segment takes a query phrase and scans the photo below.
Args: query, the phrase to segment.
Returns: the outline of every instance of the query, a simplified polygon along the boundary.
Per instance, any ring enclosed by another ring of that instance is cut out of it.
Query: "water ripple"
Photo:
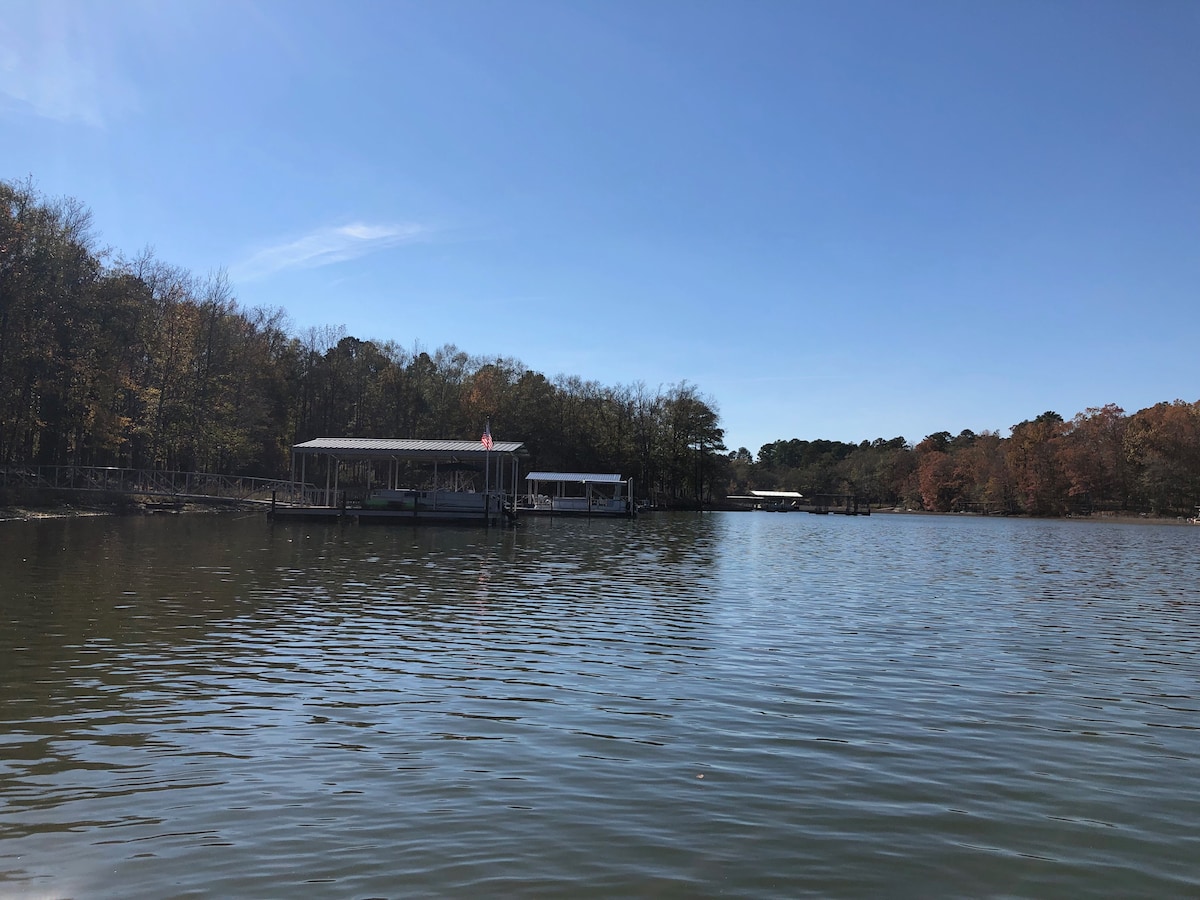
[[[1200,791],[1196,753],[1200,568],[1189,529],[945,518],[725,514],[621,521],[531,521],[516,531],[268,525],[260,520],[219,517],[38,523],[5,532],[0,608],[0,894],[234,896],[441,896],[483,892],[534,896],[1195,895],[1200,889],[1193,821]]]

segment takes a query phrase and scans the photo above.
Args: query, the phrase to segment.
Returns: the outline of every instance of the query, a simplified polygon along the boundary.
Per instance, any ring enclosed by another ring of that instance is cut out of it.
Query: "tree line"
[[[717,403],[687,382],[652,389],[641,382],[610,386],[568,375],[545,376],[513,358],[473,356],[450,344],[432,351],[391,340],[362,340],[332,325],[293,333],[284,310],[240,307],[223,272],[201,277],[157,259],[149,249],[131,257],[99,248],[90,211],[78,200],[46,198],[30,182],[0,182],[0,465],[97,465],[284,477],[290,473],[290,445],[321,436],[477,439],[489,417],[495,438],[525,441],[531,470],[620,472],[634,478],[639,498],[668,505],[716,504],[752,489],[791,489],[807,494],[850,494],[875,504],[932,510],[1047,515],[1101,511],[1183,512],[1200,498],[1200,403],[1166,402],[1130,415],[1113,405],[1087,410],[1067,421],[1052,411],[1015,425],[1007,439],[993,432],[938,432],[912,446],[901,437],[852,444],[826,440],[776,440],[757,451],[726,449]]]
[[[875,504],[941,512],[970,512],[1045,516],[1107,512],[1174,514],[1193,512],[1200,499],[1200,402],[1175,401],[1157,404],[1130,415],[1114,404],[1084,410],[1068,421],[1052,410],[1014,425],[1007,439],[994,432],[935,432],[911,447],[902,437],[851,444],[834,441],[780,440],[762,447],[755,462],[744,448],[729,455],[732,473],[730,492],[765,487],[816,493],[851,494]]]
[[[290,472],[290,445],[321,436],[478,439],[489,418],[497,440],[524,440],[533,469],[614,472],[633,476],[640,496],[666,504],[688,503],[696,494],[697,456],[708,459],[709,484],[725,449],[716,404],[688,382],[653,389],[642,383],[608,386],[574,376],[546,377],[513,358],[473,356],[449,344],[432,352],[393,341],[360,340],[337,327],[311,328],[294,335],[282,309],[241,308],[224,273],[201,277],[159,260],[148,250],[130,257],[98,249],[90,211],[79,200],[46,198],[28,182],[0,182],[0,465],[94,465],[284,477]]]

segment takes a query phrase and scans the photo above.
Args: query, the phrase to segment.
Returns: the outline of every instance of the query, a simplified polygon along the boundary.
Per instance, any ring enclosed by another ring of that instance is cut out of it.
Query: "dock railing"
[[[219,499],[231,501],[269,503],[274,495],[276,502],[310,506],[317,491],[314,486],[288,480],[206,473],[156,470],[152,469],[61,465],[0,466],[0,486],[53,490],[66,490],[132,494],[182,499],[195,498]]]

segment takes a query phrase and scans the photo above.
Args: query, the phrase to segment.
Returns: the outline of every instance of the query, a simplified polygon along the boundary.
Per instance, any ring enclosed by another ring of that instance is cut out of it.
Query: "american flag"
[[[493,441],[490,429],[490,420],[487,424],[481,438],[481,443],[485,450],[489,451],[493,449]]]

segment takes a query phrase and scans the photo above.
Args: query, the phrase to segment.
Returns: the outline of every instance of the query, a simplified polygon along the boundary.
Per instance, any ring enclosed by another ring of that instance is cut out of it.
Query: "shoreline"
[[[0,505],[0,523],[37,521],[49,519],[195,514],[230,511],[230,507],[191,503],[152,505],[140,504],[124,505],[117,507],[105,505],[76,505],[65,503],[52,506]],[[1190,525],[1187,516],[1158,516],[1134,513],[1104,513],[1088,516],[1076,515],[1037,517],[1024,515],[1003,516],[969,512],[943,512],[898,508],[873,509],[870,515],[974,518],[989,519],[1002,518],[1089,523],[1111,523],[1137,525]]]
[[[76,518],[108,516],[120,515],[117,511],[102,508],[66,506],[58,507],[35,507],[6,505],[0,507],[0,523],[10,522],[33,521],[47,519]]]
[[[0,505],[0,523],[39,521],[53,519],[68,519],[98,517],[139,517],[169,515],[216,513],[231,511],[239,507],[220,506],[192,503],[170,504],[149,504],[139,503],[116,506],[104,505],[81,505],[65,503],[60,505],[46,506],[16,505],[12,504]]]

